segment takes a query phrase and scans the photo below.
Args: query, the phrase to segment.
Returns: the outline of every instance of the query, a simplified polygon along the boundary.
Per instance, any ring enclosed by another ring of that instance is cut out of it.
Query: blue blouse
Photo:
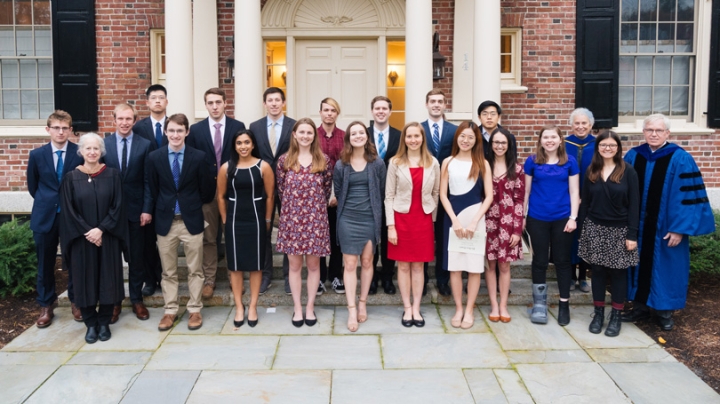
[[[530,155],[524,165],[526,175],[532,176],[532,181],[529,202],[528,216],[541,221],[555,221],[570,217],[571,209],[569,187],[569,177],[580,173],[576,158],[568,154],[568,161],[564,164],[535,164],[536,155]]]

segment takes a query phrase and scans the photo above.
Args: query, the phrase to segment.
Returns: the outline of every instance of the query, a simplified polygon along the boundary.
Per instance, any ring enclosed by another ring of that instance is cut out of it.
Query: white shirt
[[[53,162],[55,170],[57,167],[58,160],[58,156],[56,152],[62,150],[63,152],[62,154],[63,164],[65,160],[67,155],[67,146],[68,148],[67,142],[66,142],[63,147],[64,148],[58,149],[52,142],[51,145],[53,153]]]
[[[379,140],[379,136],[381,133],[383,137],[383,141],[387,150],[388,141],[389,135],[389,125],[385,130],[381,130],[374,126],[373,125],[374,143],[377,147]]]
[[[151,116],[150,117],[152,125],[153,135],[155,134],[156,124],[159,123],[161,124],[161,130],[165,131],[164,130],[164,127],[165,121],[167,118],[167,116],[163,117],[161,122],[156,120]]]
[[[435,122],[430,119],[428,119],[428,125],[430,132],[430,138],[432,138],[434,131],[434,127],[433,127],[436,123],[438,126],[438,137],[439,141],[442,141],[443,127],[444,121],[442,118]]]
[[[219,122],[215,122],[212,118],[208,118],[209,127],[210,131],[211,139],[214,146],[215,140],[215,132],[216,130],[214,125],[219,123],[221,125],[219,129],[221,134],[221,136],[220,141],[223,142],[225,123],[226,125],[226,115],[223,115],[220,121]]]

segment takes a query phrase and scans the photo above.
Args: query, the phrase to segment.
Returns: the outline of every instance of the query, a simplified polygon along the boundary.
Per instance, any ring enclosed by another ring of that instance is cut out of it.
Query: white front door
[[[328,96],[337,100],[342,109],[336,125],[344,131],[352,121],[359,120],[367,124],[371,118],[369,102],[377,95],[377,40],[296,40],[296,53],[297,79],[296,83],[297,97],[296,118],[309,117],[320,125],[320,101]]]

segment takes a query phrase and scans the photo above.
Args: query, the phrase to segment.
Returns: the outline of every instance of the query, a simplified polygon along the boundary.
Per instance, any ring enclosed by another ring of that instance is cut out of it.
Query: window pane
[[[675,56],[673,59],[673,65],[672,84],[689,84],[690,71],[689,56]]]
[[[51,60],[38,60],[39,80],[39,88],[43,88],[52,89],[53,87],[52,62]]]
[[[678,21],[694,21],[694,0],[679,0],[678,9]]]
[[[689,88],[684,86],[683,87],[673,86],[672,89],[673,94],[672,97],[672,115],[689,115]]]
[[[35,30],[35,56],[52,56],[51,45],[51,33],[50,29],[45,29],[41,28]]]
[[[671,66],[671,56],[659,56],[655,58],[654,84],[670,84]]]
[[[651,115],[652,87],[636,87],[636,98],[635,115]]]
[[[32,25],[32,15],[31,0],[15,0],[15,23],[18,25]]]
[[[670,87],[661,87],[654,87],[653,104],[653,113],[660,113],[668,115],[670,108]]]
[[[26,90],[21,92],[21,100],[22,104],[21,106],[22,110],[21,113],[22,119],[39,119],[38,100],[38,95],[36,90]]]
[[[637,52],[638,24],[634,23],[625,23],[621,25],[621,53],[633,53]]]
[[[0,83],[0,88],[8,89],[19,88],[18,60],[1,60],[2,66],[0,70],[2,71],[2,75]]]
[[[20,88],[27,89],[38,89],[37,74],[37,60],[20,60]]]
[[[636,84],[652,84],[652,74],[653,62],[651,56],[644,56],[642,57],[637,57],[636,62],[637,62],[636,69]]]
[[[619,115],[633,115],[634,111],[633,106],[634,99],[633,94],[633,87],[619,87],[619,100],[618,105],[619,111]]]
[[[50,0],[34,0],[34,24],[39,25],[50,25]]]
[[[640,0],[640,21],[657,21],[657,5],[656,0]]]
[[[512,56],[510,55],[501,55],[501,73],[512,73]]]
[[[512,37],[509,35],[501,35],[501,48],[500,52],[503,53],[511,53],[512,51]]]
[[[405,91],[404,87],[399,89],[387,89],[387,96],[391,99],[393,106],[393,110],[405,110]]]
[[[0,0],[0,25],[13,25],[13,15],[12,0]]]
[[[633,85],[635,81],[635,58],[633,57],[623,56],[625,57],[620,57],[619,66],[620,69],[619,74],[619,81],[620,85]]]
[[[675,21],[675,16],[676,0],[659,0],[660,5],[659,10],[659,14],[658,19],[661,21]]]
[[[674,50],[674,34],[675,24],[658,24],[658,53],[672,53]]]
[[[2,90],[3,102],[3,119],[20,119],[19,98],[19,92],[16,90]]]
[[[638,0],[628,0],[622,2],[622,8],[621,17],[622,21],[638,21]]]
[[[53,112],[54,108],[54,98],[53,100],[54,95],[52,90],[39,90],[40,112],[40,117],[44,117],[49,115]]]
[[[676,36],[677,40],[676,45],[676,52],[693,52],[693,23],[677,23],[677,32]]]
[[[11,27],[2,27],[0,30],[0,56],[15,56],[15,43],[14,32]]]
[[[639,52],[644,53],[654,53],[656,50],[655,46],[656,32],[656,23],[649,24],[640,24],[640,41]]]
[[[34,56],[33,49],[32,31],[28,28],[19,28],[16,32],[17,56]]]

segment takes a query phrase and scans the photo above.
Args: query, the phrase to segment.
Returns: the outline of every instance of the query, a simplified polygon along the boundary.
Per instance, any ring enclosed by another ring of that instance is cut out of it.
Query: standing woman
[[[388,230],[388,258],[398,261],[398,282],[405,310],[401,322],[404,327],[423,327],[426,323],[420,312],[420,305],[424,283],[423,264],[432,260],[434,253],[434,234],[433,221],[435,220],[440,183],[440,170],[438,162],[427,149],[425,133],[420,123],[412,122],[406,125],[402,132],[398,153],[391,159],[387,175],[385,205]]]
[[[505,128],[497,128],[492,133],[489,141],[492,151],[489,155],[488,161],[492,171],[493,193],[493,202],[486,215],[487,237],[486,251],[488,263],[488,270],[485,274],[491,307],[491,311],[488,317],[490,321],[510,322],[511,318],[507,306],[510,284],[510,263],[517,260],[522,259],[522,246],[521,239],[523,227],[523,213],[525,194],[525,174],[523,168],[517,161],[516,143]],[[501,295],[499,305],[497,298],[497,289]],[[499,280],[495,268],[499,269]]]
[[[553,260],[555,265],[560,296],[558,315],[558,322],[562,327],[570,323],[569,305],[569,294],[571,278],[571,248],[579,206],[579,170],[575,157],[567,155],[561,131],[558,127],[550,125],[542,128],[538,133],[536,154],[529,156],[524,165],[526,176],[525,205],[524,210],[527,214],[525,226],[530,238],[533,252],[532,263],[533,297],[534,303],[530,317],[533,323],[547,324],[547,292],[546,275],[549,259],[549,248],[552,247]]]
[[[282,206],[280,215],[277,242],[277,251],[288,254],[289,264],[289,281],[294,304],[293,325],[300,328],[303,324],[314,326],[317,320],[314,311],[314,303],[316,295],[315,285],[319,285],[320,273],[320,258],[330,254],[330,241],[327,208],[332,186],[332,169],[327,156],[322,153],[317,138],[317,128],[310,118],[302,118],[295,123],[290,141],[289,151],[278,159],[276,174],[277,187]],[[303,316],[301,300],[302,283],[301,274],[304,256],[308,271],[307,282],[308,295],[305,315]]]
[[[243,326],[245,318],[242,300],[244,281],[243,271],[249,271],[251,299],[248,314],[248,325],[255,327],[258,321],[257,305],[262,278],[262,270],[264,266],[267,234],[270,230],[274,196],[275,177],[270,165],[261,160],[255,136],[250,130],[241,130],[233,136],[229,161],[221,166],[217,179],[217,198],[220,215],[225,228],[226,248],[226,257],[236,309],[234,320],[235,327]]]
[[[83,320],[87,328],[85,339],[90,345],[99,339],[104,342],[112,338],[109,326],[115,302],[124,300],[122,253],[127,251],[125,241],[128,231],[122,199],[122,181],[118,171],[98,162],[105,153],[105,143],[96,133],[87,133],[80,138],[77,153],[83,157],[85,163],[64,176],[61,186],[62,236],[62,251],[65,259],[71,269],[75,290],[75,303],[81,310]]]
[[[344,259],[344,282],[348,306],[348,328],[352,333],[358,330],[358,324],[367,321],[367,309],[366,304],[370,286],[373,276],[373,260],[376,247],[380,240],[380,235],[386,176],[386,168],[384,162],[378,157],[374,144],[369,141],[367,129],[362,122],[356,121],[349,125],[344,137],[344,146],[334,169],[333,180],[335,193],[337,197],[337,237]],[[357,288],[357,268],[358,254],[361,261],[361,283],[358,307],[354,306]]]
[[[604,319],[606,277],[611,275],[612,309],[610,320],[605,335],[612,337],[619,335],[621,327],[621,315],[627,291],[627,268],[637,265],[639,259],[637,245],[639,218],[639,185],[637,173],[632,166],[623,161],[621,140],[615,132],[606,131],[597,136],[594,154],[584,182],[580,212],[582,230],[580,239],[579,256],[591,265],[592,273],[592,288],[594,304],[594,317],[589,327],[589,331],[596,334],[601,332]]]
[[[492,176],[490,167],[484,156],[480,130],[471,120],[461,123],[455,133],[451,155],[443,161],[441,172],[440,199],[445,210],[444,225],[444,269],[450,272],[450,283],[457,311],[450,321],[454,328],[470,329],[474,323],[474,308],[481,281],[481,274],[484,270],[483,260],[485,249],[485,223],[484,216],[492,202]],[[472,239],[476,232],[482,235],[481,249],[473,253],[452,251],[448,249],[451,229],[459,239]],[[467,302],[463,312],[462,297],[462,271],[468,272]]]

